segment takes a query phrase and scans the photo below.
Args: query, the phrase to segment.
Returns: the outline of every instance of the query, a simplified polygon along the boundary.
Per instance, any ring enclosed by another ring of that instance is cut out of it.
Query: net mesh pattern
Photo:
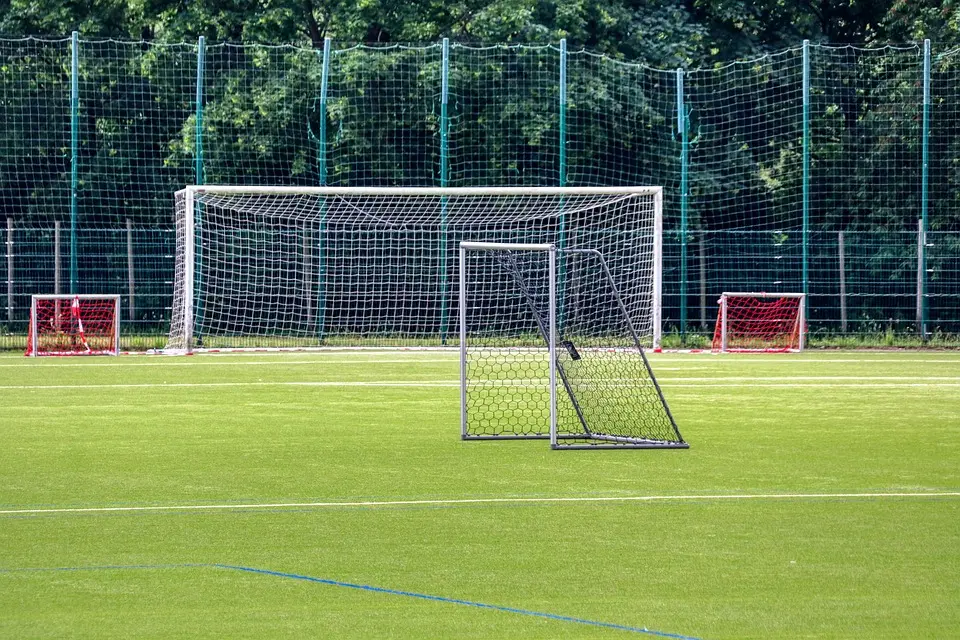
[[[801,309],[804,298],[797,296],[774,297],[724,294],[719,311],[712,344],[714,350],[741,351],[784,351],[800,348],[801,330]],[[726,335],[724,335],[724,305],[726,309]]]
[[[654,331],[654,240],[656,205],[655,191],[636,193],[540,195],[333,195],[314,192],[273,194],[196,192],[194,200],[194,271],[191,296],[186,284],[187,237],[186,191],[177,195],[177,273],[169,349],[206,348],[341,346],[435,346],[456,344],[457,291],[455,284],[459,241],[556,243],[571,248],[590,248],[604,251],[627,308],[645,344],[652,344]],[[187,344],[187,327],[192,325],[193,344]]]
[[[551,325],[549,251],[475,250],[466,252],[465,358],[466,438],[547,437],[550,425],[550,379],[549,336],[555,329],[557,416],[555,447],[647,446],[686,446],[671,416],[601,255],[591,250],[557,251],[555,307],[555,324]]]
[[[36,298],[36,317],[31,321],[26,355],[92,355],[115,354],[117,342],[117,298],[79,298],[68,296]]]

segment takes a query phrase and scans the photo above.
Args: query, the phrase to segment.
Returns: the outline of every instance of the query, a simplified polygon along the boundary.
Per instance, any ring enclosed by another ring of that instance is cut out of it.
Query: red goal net
[[[714,351],[755,351],[778,352],[802,350],[805,330],[804,294],[730,293],[723,293],[719,301],[720,306],[712,346]]]
[[[119,296],[80,296],[76,295],[46,296],[36,295],[32,300],[26,355],[31,356],[62,355],[116,355],[119,350],[118,318],[119,314]]]

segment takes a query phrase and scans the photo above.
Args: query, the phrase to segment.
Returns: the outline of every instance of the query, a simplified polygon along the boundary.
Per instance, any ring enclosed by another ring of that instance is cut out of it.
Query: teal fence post
[[[558,183],[561,188],[567,186],[567,93],[568,89],[567,70],[568,52],[566,39],[561,39],[559,53],[558,137],[559,149]],[[557,257],[557,290],[556,321],[558,330],[564,325],[565,311],[565,279],[567,267],[567,255],[561,252]],[[564,203],[561,199],[560,217],[558,223],[557,248],[562,251],[567,245],[567,224]]]
[[[439,180],[441,188],[449,187],[449,137],[449,117],[448,113],[449,93],[449,39],[445,37],[442,41],[441,79],[440,126],[440,171]],[[449,308],[448,302],[449,280],[447,271],[448,263],[447,257],[448,249],[448,203],[446,197],[441,197],[440,203],[441,207],[439,259],[440,293],[440,334],[441,344],[446,345]]]
[[[196,186],[204,183],[203,158],[203,95],[205,56],[205,38],[201,35],[198,39],[195,98],[195,154],[194,179]],[[203,253],[202,234],[196,231],[203,226],[202,205],[195,201],[193,213],[194,239],[194,247],[193,292],[194,292],[192,325],[194,329],[194,336],[197,346],[203,346],[203,335],[200,328],[203,311],[203,298],[196,298],[196,292],[202,291],[201,284],[202,270],[197,266],[203,260]]]
[[[811,145],[810,122],[810,51],[809,40],[804,40],[802,51],[802,103],[803,107],[802,138],[802,292],[804,293],[805,315],[809,328],[809,243],[810,221],[810,151]]]
[[[329,78],[331,38],[325,38],[323,48],[322,56],[321,79],[318,120],[318,141],[317,162],[319,186],[327,186],[327,93]]]
[[[684,97],[684,70],[679,67],[676,71],[677,93],[677,129],[681,140],[680,161],[681,182],[680,187],[680,281],[679,285],[680,303],[679,329],[681,340],[685,341],[688,313],[687,287],[688,283],[688,219],[689,197],[689,141],[688,120]]]
[[[567,151],[566,147],[567,129],[567,44],[566,39],[561,39],[560,43],[559,80],[559,186],[564,187],[567,183]]]
[[[195,112],[195,184],[200,185],[204,183],[203,160],[203,89],[205,58],[205,36],[199,36],[198,41],[196,83]]]
[[[318,171],[318,181],[320,186],[327,186],[328,181],[327,118],[327,101],[331,55],[331,40],[328,36],[324,41],[322,58],[318,121],[318,149],[317,153]],[[324,198],[321,207],[318,229],[317,252],[317,267],[318,271],[317,286],[317,337],[319,342],[323,342],[325,335],[326,297],[326,279],[327,275],[325,254],[326,244],[326,218],[327,212],[326,199]]]
[[[78,31],[73,31],[71,39],[71,88],[70,111],[71,141],[71,180],[70,203],[70,248],[69,271],[69,293],[74,294],[79,294],[78,271],[78,190],[79,140],[79,43]]]
[[[922,150],[920,245],[918,249],[920,257],[918,261],[920,272],[918,279],[920,290],[918,294],[918,331],[922,340],[926,340],[927,334],[927,306],[926,295],[927,273],[927,261],[926,242],[929,220],[929,154],[930,132],[931,88],[931,40],[924,40],[923,82]]]

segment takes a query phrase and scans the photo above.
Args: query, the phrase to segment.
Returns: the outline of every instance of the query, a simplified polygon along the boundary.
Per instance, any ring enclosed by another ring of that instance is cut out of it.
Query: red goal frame
[[[120,295],[75,294],[71,295],[32,295],[26,352],[28,356],[119,355],[119,339]]]
[[[718,316],[712,344],[713,352],[781,352],[802,351],[805,345],[806,323],[806,295],[801,293],[732,292],[723,292],[719,300]]]

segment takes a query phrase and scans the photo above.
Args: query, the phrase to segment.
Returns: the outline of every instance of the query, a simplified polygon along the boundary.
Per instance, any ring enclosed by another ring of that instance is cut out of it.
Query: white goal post
[[[661,187],[535,187],[461,188],[300,187],[207,185],[186,187],[176,193],[176,255],[171,327],[166,352],[179,353],[202,349],[357,347],[455,347],[457,340],[457,250],[461,240],[544,244],[550,242],[561,248],[587,248],[602,251],[645,347],[659,347],[661,331],[662,195]]]

